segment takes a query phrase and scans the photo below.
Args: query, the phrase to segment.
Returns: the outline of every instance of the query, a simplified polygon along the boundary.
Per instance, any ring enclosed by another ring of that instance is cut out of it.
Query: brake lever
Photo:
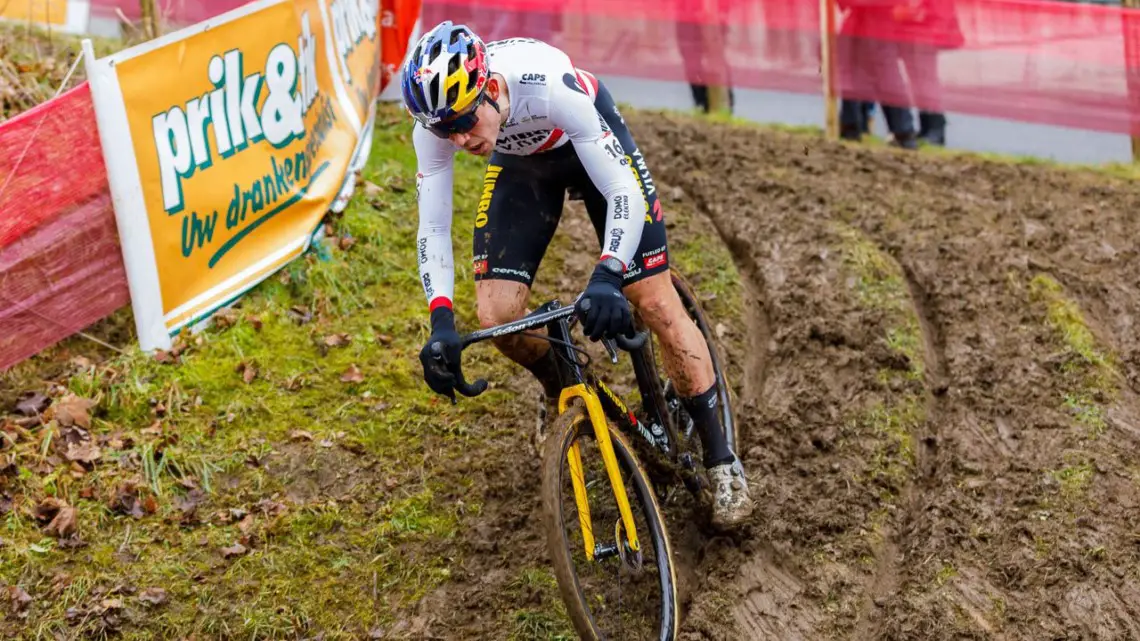
[[[618,350],[614,339],[603,338],[602,342],[606,350],[610,357],[611,362],[614,364],[618,364]]]
[[[454,406],[458,403],[457,399],[454,392],[457,390],[466,397],[472,398],[480,395],[488,388],[488,384],[486,380],[480,378],[471,383],[466,381],[461,369],[457,367],[456,376],[456,384],[451,392],[449,396]],[[446,366],[449,365],[445,354],[443,350],[443,345],[439,342],[434,342],[431,346],[432,357]]]

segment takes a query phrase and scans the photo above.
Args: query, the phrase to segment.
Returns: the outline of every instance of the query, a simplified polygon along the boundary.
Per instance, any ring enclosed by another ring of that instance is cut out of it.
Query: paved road
[[[1012,121],[961,114],[948,113],[948,147],[973,151],[994,152],[1041,157],[1065,162],[1082,163],[1129,162],[1131,158],[1130,140],[1127,136],[1051,126],[1021,123]],[[756,122],[824,126],[824,101],[817,96],[777,92],[742,89],[736,91],[736,115]],[[617,101],[644,108],[692,109],[693,103],[688,87],[682,83],[653,81],[617,76],[601,76]],[[886,134],[880,111],[876,111],[876,128],[881,136]]]

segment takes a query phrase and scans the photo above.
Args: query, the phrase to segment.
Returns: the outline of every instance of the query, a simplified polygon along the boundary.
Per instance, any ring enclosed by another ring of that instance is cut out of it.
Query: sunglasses
[[[475,101],[471,107],[465,113],[457,115],[447,120],[441,121],[427,126],[428,130],[438,137],[446,139],[455,134],[462,134],[470,132],[480,120],[476,113],[478,108],[485,99],[486,94],[481,94]]]

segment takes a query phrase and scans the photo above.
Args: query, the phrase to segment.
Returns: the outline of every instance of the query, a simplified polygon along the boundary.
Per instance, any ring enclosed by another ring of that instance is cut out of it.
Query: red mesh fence
[[[0,125],[0,371],[38,352],[130,303],[89,87],[85,84]]]
[[[160,16],[166,24],[176,27],[191,25],[205,20],[247,3],[243,0],[156,0],[155,4]],[[133,21],[139,20],[141,16],[140,2],[136,0],[91,0],[91,12],[96,17],[115,17],[119,11],[127,18]]]
[[[1140,39],[1140,11],[1046,0],[926,0],[924,13],[909,13],[880,0],[841,0],[837,49],[841,84],[847,97],[902,103],[966,113],[1111,132],[1140,134],[1132,116],[1140,102],[1130,99],[1124,33],[1132,29]],[[424,29],[446,19],[469,24],[487,40],[521,36],[541,38],[567,51],[578,65],[598,73],[710,84],[727,82],[742,88],[821,93],[819,8],[815,0],[569,0],[556,6],[545,0],[424,0]],[[886,79],[888,63],[900,68],[913,77],[901,87]],[[1140,67],[1140,54],[1131,54],[1132,68]]]
[[[1139,135],[1137,86],[1140,51],[1126,48],[1126,33],[1140,43],[1140,12],[1092,5],[1026,0],[926,0],[921,15],[883,5],[883,0],[843,0],[837,44],[841,85],[845,96],[1012,119]],[[51,102],[0,125],[0,370],[23,359],[130,303],[88,86],[84,84]],[[422,11],[425,29],[446,18],[471,25],[487,40],[521,36],[541,38],[566,50],[578,66],[602,74],[811,93],[820,93],[818,3],[813,0],[569,0],[557,5],[546,0],[426,0]],[[157,0],[169,24],[191,24],[244,4],[238,0]],[[129,19],[139,17],[135,0],[93,0],[93,12],[110,16],[118,6]],[[901,86],[886,78],[891,67],[910,76]]]

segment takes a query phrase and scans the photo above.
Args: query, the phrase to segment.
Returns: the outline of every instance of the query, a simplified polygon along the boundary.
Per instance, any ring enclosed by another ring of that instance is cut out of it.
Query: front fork
[[[619,510],[630,550],[636,553],[640,550],[638,538],[627,493],[613,447],[605,414],[596,392],[583,383],[563,388],[559,401],[559,412],[563,414],[573,397],[581,398],[584,402]],[[593,561],[597,550],[593,534],[579,444],[576,439],[570,446],[567,455],[587,560]],[[618,546],[623,542],[615,541]]]

